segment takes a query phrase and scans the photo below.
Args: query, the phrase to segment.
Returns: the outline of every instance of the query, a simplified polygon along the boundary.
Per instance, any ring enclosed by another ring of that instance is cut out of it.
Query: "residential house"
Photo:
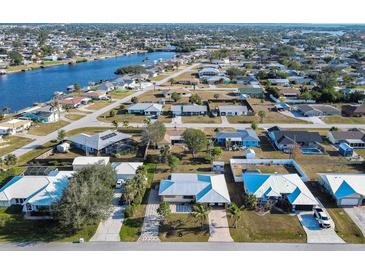
[[[215,137],[217,144],[230,147],[236,146],[241,147],[259,147],[260,145],[260,140],[257,135],[255,131],[251,129],[246,129],[248,130],[239,130],[232,132],[217,132]]]
[[[210,67],[205,67],[201,69],[198,72],[199,78],[208,77],[216,76],[220,75],[221,72],[216,68]]]
[[[294,99],[299,97],[300,95],[300,91],[298,89],[292,88],[281,88],[283,89],[279,89],[278,94],[279,92],[279,95],[284,97],[287,98],[294,98]]]
[[[172,173],[169,179],[161,180],[159,188],[159,195],[163,201],[178,203],[192,203],[190,202],[212,205],[221,205],[230,204],[231,202],[224,175],[222,174],[204,174],[182,173]]]
[[[318,132],[296,131],[283,130],[277,127],[272,128],[268,129],[268,135],[271,140],[278,149],[287,152],[291,151],[295,145],[299,145],[302,149],[305,148],[318,148],[323,141],[319,133]]]
[[[338,206],[355,206],[364,205],[365,201],[365,174],[348,174],[326,173],[319,173],[318,176],[319,182],[328,193],[335,199]]]
[[[73,170],[78,170],[84,168],[88,166],[95,165],[102,165],[107,166],[105,165],[109,164],[110,158],[108,157],[95,157],[82,156],[74,158],[72,165],[73,166]]]
[[[218,106],[218,112],[220,116],[241,116],[248,115],[248,110],[247,106],[241,105],[221,105],[223,106]]]
[[[72,175],[72,171],[61,171],[55,170],[46,175],[36,176],[15,176],[0,189],[0,207],[8,207],[12,205],[26,205],[30,199],[43,190],[47,188],[50,184],[55,185],[59,183],[62,185],[64,180]],[[30,211],[28,206],[25,211]],[[55,199],[60,196],[54,196]],[[48,194],[52,195],[52,191]],[[44,205],[50,205],[49,203]],[[33,208],[30,209],[33,210]]]
[[[162,104],[152,103],[135,103],[137,104],[130,105],[128,108],[128,113],[133,114],[138,114],[150,116],[158,116],[162,113],[163,107],[163,105]]]
[[[357,129],[351,129],[353,130],[343,131],[329,131],[326,136],[327,138],[332,144],[337,145],[342,143],[346,143],[347,144],[352,148],[358,149],[361,148],[365,148],[365,134],[361,131]]]
[[[51,106],[46,106],[41,108],[37,108],[28,112],[23,112],[22,117],[29,119],[36,122],[45,123],[51,123],[59,121],[60,117],[60,113],[63,109],[61,107],[57,108],[55,108]]]
[[[269,83],[270,81],[272,85],[276,85],[287,86],[291,85],[289,83],[289,80],[287,79],[268,79]]]
[[[185,130],[186,129],[174,128],[167,128],[164,137],[158,144],[159,147],[166,146],[171,146],[177,143],[182,143],[183,141],[182,133],[183,134]]]
[[[83,133],[75,135],[66,139],[71,142],[71,146],[84,151],[87,153],[97,154],[100,153],[116,153],[124,150],[128,148],[132,145],[131,135],[112,130],[108,130],[103,132],[94,134],[95,135],[90,135]]]
[[[354,117],[360,117],[364,115],[365,115],[365,106],[364,104],[362,105],[343,105],[341,111],[341,112],[343,116]]]
[[[191,104],[187,105],[172,105],[171,107],[171,111],[174,116],[196,116],[207,115],[208,111],[206,106],[204,105]]]
[[[68,97],[59,101],[59,105],[60,103],[64,109],[72,109],[77,108],[82,105],[86,105],[90,100],[91,102],[91,98],[89,98],[81,96],[77,96],[75,97]]]
[[[327,116],[340,115],[341,113],[338,109],[332,106],[328,105],[319,105],[305,104],[301,104],[303,105],[298,105],[296,108],[298,112],[307,117],[322,116]]]
[[[98,90],[94,91],[90,91],[85,93],[85,96],[93,100],[104,100],[108,99],[107,94],[107,92],[103,90]]]
[[[139,167],[143,166],[143,162],[116,162],[112,163],[112,166],[116,172],[117,176],[117,179],[122,179],[124,180],[131,179],[135,176],[136,172]]]
[[[31,125],[31,121],[27,120],[14,119],[4,122],[0,122],[0,135],[12,135],[22,131],[25,130],[29,129]]]
[[[298,210],[304,210],[309,211],[313,210],[313,207],[318,206],[318,202],[308,188],[297,174],[272,174],[250,173],[247,172],[242,174],[245,193],[253,195],[258,199],[259,203],[265,203],[270,200],[276,202],[282,201],[289,202],[293,211]]]
[[[262,89],[259,85],[258,87],[249,87],[239,88],[240,97],[244,99],[247,98],[264,98],[264,93],[265,95],[263,88]]]

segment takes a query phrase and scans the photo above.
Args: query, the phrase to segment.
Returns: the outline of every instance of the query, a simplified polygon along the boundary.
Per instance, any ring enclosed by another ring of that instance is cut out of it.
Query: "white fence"
[[[272,165],[285,166],[283,165],[293,166],[303,182],[309,181],[307,176],[296,161],[292,159],[230,159],[230,165],[231,169],[234,179],[235,182],[243,182],[243,180],[242,175],[238,176],[235,176],[234,169],[234,165],[268,165]]]

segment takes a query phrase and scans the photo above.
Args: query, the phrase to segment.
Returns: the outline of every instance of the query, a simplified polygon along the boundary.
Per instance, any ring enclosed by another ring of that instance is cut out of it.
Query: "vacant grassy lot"
[[[306,243],[306,234],[301,225],[297,217],[286,214],[273,214],[269,213],[263,216],[259,215],[253,211],[245,210],[241,212],[241,218],[239,219],[237,228],[233,228],[233,221],[230,217],[228,219],[230,226],[230,233],[235,242],[265,242]]]
[[[29,129],[28,133],[32,135],[36,135],[40,136],[47,135],[67,125],[68,123],[68,122],[61,120],[60,121],[53,123],[39,123],[33,124],[33,126]]]
[[[191,214],[171,214],[167,219],[164,224],[160,224],[160,231],[159,236],[161,241],[168,242],[207,242],[209,237],[209,231],[208,220],[205,224],[203,228],[202,228],[199,220],[195,220]]]
[[[115,116],[111,116],[110,117],[109,112],[107,112],[97,118],[98,120],[103,122],[107,122],[111,123],[112,121],[116,121],[119,123],[127,122],[130,123],[145,123],[145,121],[147,117],[143,115],[127,114],[116,114]]]
[[[135,91],[127,90],[121,90],[119,91],[113,91],[108,94],[109,95],[113,98],[111,99],[121,99],[127,97],[129,95],[133,94],[134,92]]]
[[[20,213],[15,212],[11,209],[0,209],[0,242],[21,242],[42,241],[46,242],[55,241],[71,242],[83,238],[87,241],[93,236],[97,228],[97,224],[93,225],[86,225],[82,230],[72,234],[68,234],[58,228],[55,222],[47,220],[37,221],[24,219]]]
[[[111,101],[105,100],[98,100],[100,101],[95,101],[85,108],[88,110],[98,110],[112,103]]]
[[[78,120],[84,117],[85,115],[78,114],[72,113],[68,114],[67,115],[66,113],[65,118],[72,120]]]
[[[331,196],[322,190],[318,182],[311,182],[306,184],[308,187],[315,196],[319,198],[321,202],[327,210],[333,220],[335,224],[335,230],[340,237],[345,241],[349,243],[365,243],[365,239],[361,231],[357,226],[342,208],[337,207],[336,203],[331,197]]]
[[[182,122],[185,123],[208,123],[219,124],[222,122],[220,117],[216,117],[202,116],[183,116],[182,118]]]
[[[330,124],[365,124],[365,117],[350,117],[334,116],[330,116],[324,118],[325,123]]]
[[[5,155],[27,144],[31,142],[33,140],[31,139],[22,137],[12,136],[7,136],[2,138],[4,139],[1,141],[0,142],[0,157]]]

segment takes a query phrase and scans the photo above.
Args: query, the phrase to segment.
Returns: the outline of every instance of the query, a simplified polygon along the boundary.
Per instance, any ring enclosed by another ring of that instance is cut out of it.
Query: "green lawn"
[[[28,133],[32,135],[36,135],[40,136],[47,135],[69,124],[68,122],[61,120],[60,121],[53,123],[36,123],[29,129]]]
[[[170,215],[165,222],[165,223],[160,225],[160,230],[159,237],[161,241],[170,242],[207,242],[209,237],[209,231],[208,220],[202,230],[201,223],[197,220],[195,220],[191,214],[175,214]]]
[[[134,93],[134,91],[128,90],[119,90],[117,91],[113,91],[108,94],[109,95],[113,98],[111,99],[121,99],[125,97]]]
[[[1,141],[0,142],[0,157],[5,155],[27,144],[31,142],[33,140],[31,139],[22,137],[12,136],[7,136],[2,138],[4,139]]]
[[[219,124],[222,122],[220,117],[216,117],[202,116],[183,116],[182,118],[182,122],[185,123],[210,123]]]
[[[306,243],[306,234],[301,225],[297,217],[286,214],[273,214],[269,213],[263,216],[258,215],[253,211],[245,210],[241,212],[241,217],[239,220],[237,228],[233,228],[233,221],[230,217],[228,219],[230,226],[230,233],[235,242],[273,242],[296,243]]]
[[[321,190],[318,183],[308,183],[307,185],[313,194],[320,199],[321,202],[327,210],[330,216],[333,220],[335,224],[335,231],[345,242],[350,243],[365,243],[365,239],[361,231],[357,226],[342,208],[337,207],[335,201],[331,198],[329,194]]]
[[[112,102],[108,100],[109,101],[105,100],[97,100],[99,101],[95,101],[92,103],[87,107],[85,108],[88,110],[98,110],[112,103]]]
[[[85,115],[70,113],[68,114],[67,115],[66,113],[65,118],[72,120],[78,120],[84,117]]]
[[[82,230],[72,234],[68,234],[58,228],[56,222],[48,220],[37,221],[24,219],[22,215],[13,211],[12,209],[4,210],[6,209],[0,209],[0,242],[23,242],[42,241],[46,242],[55,241],[72,242],[78,240],[79,238],[83,238],[87,241],[93,236],[97,228],[97,224],[93,225],[86,225]]]
[[[330,116],[324,118],[325,123],[330,124],[365,124],[365,117],[350,117],[334,116]]]

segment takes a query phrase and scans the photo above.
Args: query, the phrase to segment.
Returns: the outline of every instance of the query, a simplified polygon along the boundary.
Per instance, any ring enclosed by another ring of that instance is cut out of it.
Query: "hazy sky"
[[[0,22],[91,22],[132,23],[165,22],[169,23],[178,22],[202,22],[251,23],[283,23],[287,22],[300,23],[365,23],[365,0],[218,0],[130,0],[47,0],[3,0],[0,6],[1,10]]]

